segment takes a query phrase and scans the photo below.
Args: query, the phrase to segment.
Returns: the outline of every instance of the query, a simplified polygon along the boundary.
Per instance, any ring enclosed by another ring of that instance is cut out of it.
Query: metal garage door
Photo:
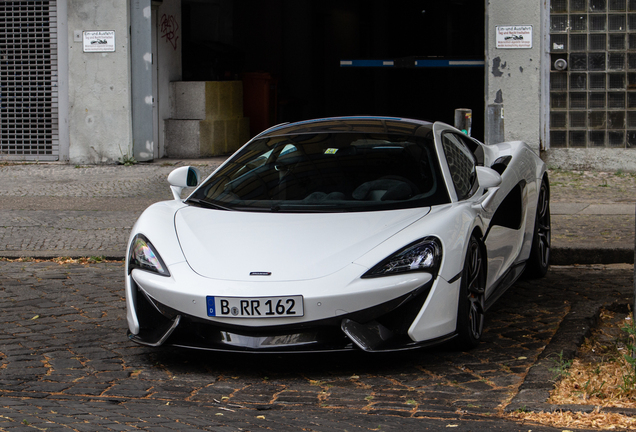
[[[59,153],[58,119],[57,14],[56,1],[5,1],[0,1],[0,160],[39,160],[44,161],[57,160]]]

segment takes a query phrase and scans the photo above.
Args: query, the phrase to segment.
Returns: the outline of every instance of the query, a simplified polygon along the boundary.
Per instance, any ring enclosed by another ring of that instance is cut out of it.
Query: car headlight
[[[361,277],[365,278],[386,276],[415,271],[422,271],[430,273],[436,276],[441,262],[442,254],[442,248],[439,240],[434,237],[426,237],[407,246],[388,257],[372,268]]]
[[[146,237],[138,233],[134,238],[131,244],[129,253],[128,270],[128,275],[135,268],[157,273],[163,276],[171,276],[166,266],[154,247]]]

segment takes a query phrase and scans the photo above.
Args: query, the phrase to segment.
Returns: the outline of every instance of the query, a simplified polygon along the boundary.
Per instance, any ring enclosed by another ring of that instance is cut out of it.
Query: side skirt
[[[499,280],[495,285],[496,285],[495,289],[491,293],[485,301],[485,309],[487,311],[519,278],[522,274],[525,268],[526,263],[522,262],[515,265],[510,268]]]

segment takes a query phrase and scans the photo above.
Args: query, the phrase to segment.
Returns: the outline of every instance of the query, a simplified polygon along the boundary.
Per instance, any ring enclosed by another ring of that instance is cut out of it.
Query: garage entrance
[[[257,2],[248,0],[182,0],[183,44],[183,80],[190,81],[243,79],[247,112],[253,102],[257,112],[248,113],[254,133],[279,122],[338,115],[384,115],[453,122],[454,108],[471,108],[473,112],[473,137],[484,139],[484,43],[485,5],[483,1],[465,0],[434,1],[410,0],[395,2],[384,0],[274,0]],[[470,67],[448,66],[448,60],[471,60]]]

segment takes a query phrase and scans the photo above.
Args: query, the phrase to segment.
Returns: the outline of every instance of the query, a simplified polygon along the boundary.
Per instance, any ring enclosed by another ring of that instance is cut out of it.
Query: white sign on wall
[[[513,25],[509,26],[496,26],[496,49],[527,49],[532,48],[533,26],[529,25]]]
[[[115,52],[115,31],[83,31],[83,52]]]

